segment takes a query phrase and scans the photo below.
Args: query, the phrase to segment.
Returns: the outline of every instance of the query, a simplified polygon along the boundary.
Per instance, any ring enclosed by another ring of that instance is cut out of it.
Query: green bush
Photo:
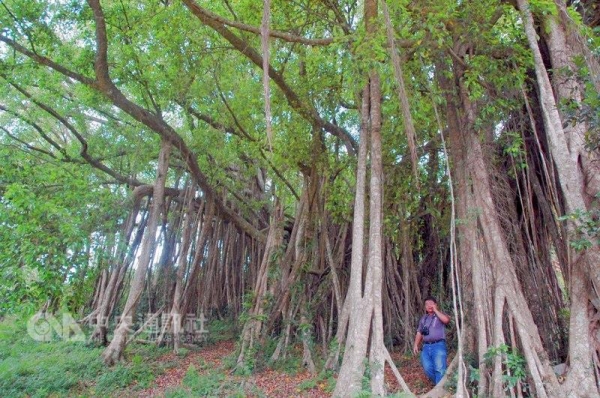
[[[207,334],[207,338],[210,343],[214,343],[222,341],[230,340],[236,338],[236,328],[234,322],[230,319],[206,319],[205,329],[209,332]]]

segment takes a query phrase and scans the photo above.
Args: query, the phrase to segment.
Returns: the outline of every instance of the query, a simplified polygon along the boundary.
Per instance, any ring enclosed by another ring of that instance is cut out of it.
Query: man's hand
[[[447,324],[450,322],[450,317],[446,314],[439,310],[438,307],[437,303],[432,303],[431,306],[431,308],[437,317],[439,318],[442,323],[446,325]]]
[[[420,350],[419,349],[418,345],[416,343],[413,347],[413,351],[414,355],[418,355]]]

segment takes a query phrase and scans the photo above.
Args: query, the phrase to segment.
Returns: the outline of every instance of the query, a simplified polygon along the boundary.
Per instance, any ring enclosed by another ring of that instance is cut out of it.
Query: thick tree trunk
[[[582,151],[582,138],[576,128],[564,130],[549,77],[544,65],[537,41],[533,18],[528,0],[518,0],[517,3],[523,16],[525,31],[534,59],[535,69],[545,128],[550,150],[558,175],[566,212],[573,213],[586,210],[584,178],[578,168],[580,158],[588,156]],[[564,394],[578,394],[582,396],[596,396],[600,391],[595,379],[595,373],[590,365],[593,360],[593,350],[590,343],[588,305],[591,299],[597,298],[597,292],[600,292],[600,249],[596,244],[580,253],[572,253],[570,267],[570,289],[571,307],[569,331],[569,356],[571,367],[564,387]],[[569,68],[571,51],[566,44],[564,33],[552,18],[548,17],[547,21],[552,30],[549,41],[554,65]],[[558,83],[558,96],[565,95],[572,99],[577,99],[577,86],[559,79]],[[569,235],[573,238],[582,220],[576,219],[567,223]],[[591,297],[588,285],[590,279],[595,288],[595,297]],[[592,189],[597,189],[595,182],[591,180]],[[584,239],[594,239],[584,234]]]
[[[490,183],[483,157],[480,144],[475,137],[471,136],[469,140],[472,152],[471,163],[473,167],[473,190],[475,194],[477,207],[481,210],[479,215],[480,225],[484,226],[482,232],[494,279],[496,283],[496,311],[495,346],[504,342],[501,329],[503,302],[505,298],[510,311],[517,321],[517,329],[538,397],[550,395],[559,387],[556,378],[551,368],[546,354],[543,348],[537,327],[534,321],[535,317],[530,310],[517,277],[514,264],[505,242],[504,235],[499,223],[497,211],[490,189]],[[493,384],[497,388],[494,393],[499,393],[503,391],[502,385],[498,389],[498,380]]]
[[[369,250],[367,280],[366,279],[365,295],[370,293],[373,312],[373,318],[371,328],[371,343],[369,359],[371,374],[371,392],[376,395],[381,396],[387,395],[384,383],[385,353],[386,349],[384,343],[382,306],[383,264],[383,181],[382,147],[381,128],[381,83],[378,73],[372,73],[370,77],[371,129],[371,157],[370,196]]]
[[[535,319],[529,308],[522,291],[500,222],[499,210],[493,199],[489,171],[490,166],[486,164],[484,151],[474,130],[475,105],[470,102],[467,90],[462,81],[460,65],[455,65],[458,85],[455,89],[459,92],[460,103],[449,91],[447,95],[448,118],[451,129],[452,155],[459,171],[457,176],[459,205],[459,216],[463,212],[472,223],[461,231],[472,236],[461,236],[460,247],[463,268],[469,268],[473,284],[476,319],[480,322],[478,329],[479,354],[480,360],[491,342],[495,347],[504,343],[504,326],[505,307],[516,320],[518,334],[537,396],[554,396],[559,386],[541,342]],[[480,386],[481,395],[502,395],[504,390],[500,357],[494,360],[490,386],[487,391],[483,390],[485,379]],[[484,379],[484,368],[480,363],[480,373]],[[457,103],[461,104],[462,113],[457,112]],[[487,323],[486,319],[493,319],[493,323]],[[451,88],[446,81],[446,89]]]
[[[104,351],[102,356],[106,365],[111,366],[121,359],[125,347],[127,342],[128,334],[132,332],[131,327],[133,324],[136,308],[143,291],[145,282],[146,274],[151,258],[151,253],[155,244],[156,232],[164,198],[164,193],[165,185],[169,163],[169,157],[171,146],[167,140],[162,140],[153,195],[153,202],[140,255],[138,259],[137,266],[131,285],[128,298],[119,323],[114,333],[114,336],[110,344]]]
[[[353,222],[351,267],[350,282],[345,301],[349,308],[349,319],[348,332],[342,364],[336,384],[334,396],[339,397],[354,395],[361,390],[364,371],[364,361],[367,348],[368,330],[371,320],[371,308],[367,308],[362,298],[362,286],[364,254],[363,255],[365,212],[365,198],[367,167],[368,129],[368,122],[370,95],[369,85],[362,92],[362,102],[361,113],[362,119],[360,135]]]
[[[350,396],[356,394],[361,390],[364,371],[364,362],[370,337],[370,347],[369,362],[371,374],[371,392],[379,397],[385,395],[384,372],[385,362],[389,363],[403,389],[410,392],[396,368],[384,344],[382,305],[383,263],[383,241],[382,237],[383,225],[383,180],[381,122],[381,86],[379,75],[374,71],[370,73],[368,85],[363,91],[361,113],[362,117],[353,229],[353,245],[350,286],[346,300],[350,300],[349,325],[346,349],[333,396]],[[368,257],[364,293],[362,288],[363,262],[363,238],[365,218],[364,200],[366,176],[367,144],[370,138],[371,145],[370,158],[371,163],[370,190]],[[365,5],[365,18],[367,26],[367,32],[374,33],[373,21],[377,14],[377,2],[370,0]]]
[[[558,101],[568,101],[581,106],[584,95],[583,82],[578,81],[578,69],[575,65],[575,58],[582,53],[575,50],[569,43],[567,29],[574,35],[578,27],[572,26],[568,27],[562,24],[560,19],[549,14],[545,19],[545,24],[543,31],[545,32],[553,70],[552,81]],[[585,136],[589,128],[587,120],[575,120],[570,123],[561,123],[568,147],[567,148],[573,163],[581,175],[580,179],[581,191],[585,205],[589,208],[600,190],[600,160],[597,153],[585,149]],[[556,0],[560,15],[566,15],[566,8],[562,0]],[[563,117],[562,122],[567,119]]]

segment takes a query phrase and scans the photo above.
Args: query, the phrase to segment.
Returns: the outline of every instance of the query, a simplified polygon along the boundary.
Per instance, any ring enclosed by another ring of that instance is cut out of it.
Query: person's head
[[[431,296],[425,298],[424,303],[425,307],[425,311],[428,313],[433,313],[433,308],[434,310],[435,305],[437,305],[437,302],[435,298]]]

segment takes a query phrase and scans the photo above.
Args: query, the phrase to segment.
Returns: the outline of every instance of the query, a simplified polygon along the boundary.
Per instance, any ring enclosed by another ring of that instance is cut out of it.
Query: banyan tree
[[[366,375],[372,395],[385,396],[384,368],[389,365],[402,390],[410,392],[389,352],[410,349],[424,298],[434,294],[453,319],[448,337],[453,359],[449,374],[429,395],[450,391],[458,395],[563,397],[600,395],[600,137],[600,9],[594,1],[537,0],[307,1],[130,1],[89,0],[85,2],[4,0],[0,2],[0,140],[4,171],[0,172],[3,276],[15,269],[39,269],[44,279],[14,282],[0,293],[6,303],[33,283],[54,287],[28,299],[50,311],[66,304],[94,329],[89,340],[106,347],[102,355],[108,367],[120,361],[126,347],[148,323],[160,320],[153,341],[177,350],[197,337],[190,319],[230,319],[238,332],[237,367],[251,372],[259,361],[278,361],[300,346],[303,366],[314,373],[326,368],[337,372],[336,396],[353,396],[363,389]],[[510,355],[522,356],[524,376],[510,379]],[[32,212],[49,198],[56,208]],[[34,234],[16,226],[36,225]]]

